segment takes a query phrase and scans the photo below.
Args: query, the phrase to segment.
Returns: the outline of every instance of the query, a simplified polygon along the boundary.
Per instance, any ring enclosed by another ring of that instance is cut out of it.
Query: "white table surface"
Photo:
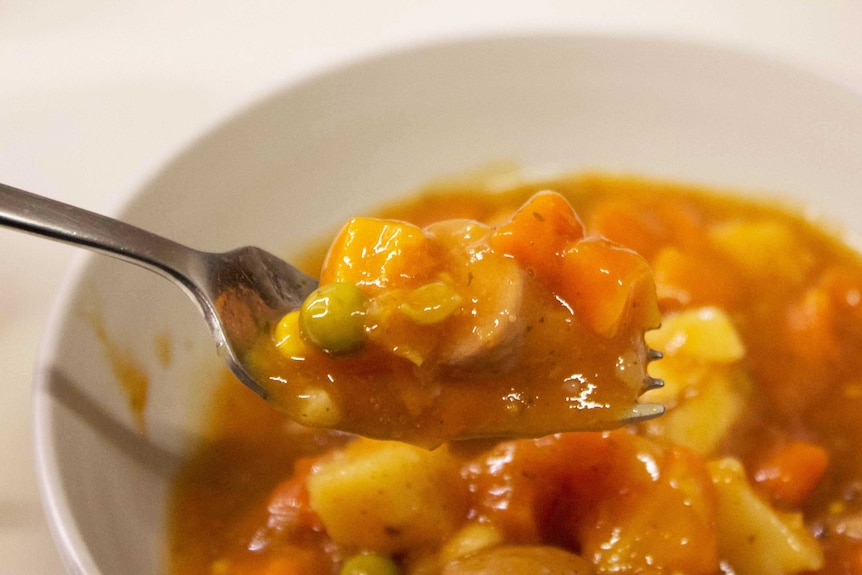
[[[862,0],[621,1],[615,0],[504,1],[344,0],[195,0],[180,2],[157,0],[5,0],[0,1],[0,181],[101,212],[111,212],[120,198],[180,148],[227,115],[299,74],[388,46],[465,33],[554,29],[619,31],[666,35],[740,47],[805,67],[862,92]],[[74,249],[0,229],[0,364],[4,378],[0,420],[0,575],[52,574],[64,572],[42,515],[33,467],[30,386],[32,367],[52,301],[67,269]]]

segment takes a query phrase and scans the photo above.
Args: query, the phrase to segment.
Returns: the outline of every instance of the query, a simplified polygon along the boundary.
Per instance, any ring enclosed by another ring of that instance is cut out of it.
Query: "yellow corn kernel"
[[[438,323],[446,319],[460,307],[461,298],[452,286],[442,281],[436,281],[419,287],[406,294],[405,300],[400,304],[398,310],[415,322],[422,325],[429,325]]]
[[[289,358],[305,357],[307,347],[300,334],[299,321],[299,310],[286,314],[279,322],[276,326],[274,333],[274,337],[276,348],[285,356]]]

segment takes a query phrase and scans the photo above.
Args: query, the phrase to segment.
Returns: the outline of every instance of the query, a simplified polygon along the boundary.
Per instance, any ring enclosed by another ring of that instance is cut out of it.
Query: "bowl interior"
[[[289,257],[309,241],[335,229],[347,218],[408,191],[433,178],[469,171],[491,161],[512,161],[534,172],[593,170],[622,171],[784,196],[841,223],[862,222],[862,204],[856,197],[862,186],[862,98],[810,75],[734,51],[650,38],[555,35],[474,39],[395,52],[356,62],[291,84],[198,140],[131,197],[121,218],[200,249],[218,251],[253,243]],[[56,307],[38,367],[35,396],[37,461],[48,514],[61,552],[72,573],[154,573],[164,569],[167,494],[183,453],[204,437],[201,424],[219,362],[203,321],[178,288],[133,266],[94,256],[79,266]],[[149,382],[144,434],[137,425],[116,370],[125,363]]]

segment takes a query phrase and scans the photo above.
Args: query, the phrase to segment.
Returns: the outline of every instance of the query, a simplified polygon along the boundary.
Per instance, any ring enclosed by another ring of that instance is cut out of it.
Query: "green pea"
[[[352,557],[344,564],[338,575],[399,575],[399,569],[395,563],[388,557],[374,553],[362,553]]]
[[[365,337],[364,317],[366,301],[364,294],[354,285],[341,282],[334,282],[320,287],[307,297],[300,310],[299,325],[302,336],[309,342],[328,353],[334,354],[355,351],[364,343]]]

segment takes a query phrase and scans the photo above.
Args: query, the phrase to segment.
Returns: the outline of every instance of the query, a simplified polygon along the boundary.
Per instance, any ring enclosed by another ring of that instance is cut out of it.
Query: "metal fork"
[[[263,398],[268,400],[268,392],[252,375],[242,359],[255,343],[262,332],[287,313],[300,307],[303,301],[319,285],[316,280],[268,252],[256,247],[245,247],[223,253],[214,253],[199,251],[126,223],[0,183],[0,225],[85,248],[130,262],[166,277],[184,290],[198,306],[208,324],[216,343],[219,354],[239,380]]]

